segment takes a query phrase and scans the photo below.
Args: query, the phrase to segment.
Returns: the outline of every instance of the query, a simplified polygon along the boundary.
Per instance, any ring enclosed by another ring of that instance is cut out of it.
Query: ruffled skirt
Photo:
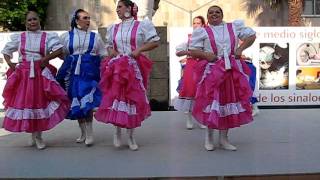
[[[202,77],[198,85],[192,114],[200,123],[213,129],[225,130],[231,128],[239,127],[252,121],[252,116],[250,100],[252,93],[249,83],[249,79],[250,70],[247,66],[244,61],[236,60],[230,56],[231,65],[232,69],[226,71],[225,66],[224,59],[221,59],[214,63],[206,63],[206,61],[201,61],[197,69],[197,77],[203,76]]]
[[[60,86],[53,75],[56,71],[53,66],[49,65],[42,70],[40,67],[40,60],[35,62],[35,78],[29,78],[30,70],[30,62],[22,62],[16,67],[15,71],[9,70],[7,74],[8,75],[8,79],[4,88],[3,92],[5,111],[5,117],[3,123],[3,127],[7,130],[13,132],[33,132],[49,130],[55,126],[63,120],[67,114],[70,106],[70,103],[66,93]]]
[[[146,95],[146,89],[152,66],[152,62],[144,56],[141,55],[136,59],[126,56],[121,56],[111,59],[105,59],[101,66],[101,76],[102,78],[99,84],[101,88],[103,95],[101,104],[98,110],[95,114],[95,118],[99,121],[105,123],[109,123],[124,128],[135,128],[141,126],[142,121],[151,115],[150,105]]]
[[[250,69],[251,71],[249,79],[250,86],[252,91],[253,91],[253,94],[251,98],[250,97],[251,104],[256,104],[254,103],[258,102],[257,95],[258,94],[256,86],[256,68],[252,63],[248,62],[246,62],[246,63]]]
[[[178,91],[179,92],[179,96],[178,98],[174,100],[174,108],[179,111],[188,112],[192,110],[193,105],[194,97],[196,93],[196,88],[197,84],[195,76],[195,69],[198,62],[197,60],[190,58],[188,58],[185,66],[183,69],[183,77],[181,80],[181,85]]]
[[[71,108],[66,118],[74,120],[90,117],[92,110],[100,105],[102,94],[98,86],[100,79],[100,57],[96,56],[93,56],[89,54],[81,55],[80,71],[78,75],[75,74],[78,59],[80,55],[71,55],[67,57],[58,72],[57,80],[61,85],[67,92],[68,96],[71,101]]]

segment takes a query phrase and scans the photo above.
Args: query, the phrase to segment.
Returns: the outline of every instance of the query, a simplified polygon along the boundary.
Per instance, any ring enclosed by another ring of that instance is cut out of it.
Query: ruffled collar
[[[29,31],[25,31],[29,34],[29,33],[32,34],[39,34],[43,31],[40,30],[32,31],[27,30]]]
[[[122,20],[122,23],[127,24],[127,23],[131,23],[134,19],[134,17],[133,17],[126,19]]]
[[[210,27],[215,27],[224,26],[225,22],[226,21],[222,21],[221,23],[217,25],[213,25],[209,24]]]
[[[91,32],[89,30],[85,31],[77,28],[73,28],[75,29],[72,31],[77,32],[81,34],[85,34]]]

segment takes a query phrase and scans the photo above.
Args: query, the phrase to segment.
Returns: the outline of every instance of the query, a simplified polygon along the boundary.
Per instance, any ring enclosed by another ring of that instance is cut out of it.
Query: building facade
[[[192,18],[199,15],[206,17],[207,8],[213,5],[219,5],[224,11],[224,20],[229,21],[236,19],[243,19],[248,26],[287,26],[288,6],[287,1],[283,1],[279,8],[275,10],[264,4],[262,0],[235,0],[231,1],[223,0],[160,0],[159,8],[153,17],[153,22],[156,26],[179,27],[187,27],[191,25]],[[92,20],[92,28],[97,29],[100,27],[106,27],[114,22],[118,20],[116,13],[116,0],[50,0],[47,23],[45,28],[49,30],[66,30],[69,28],[70,20],[74,11],[79,8],[83,8],[91,14]],[[305,0],[304,12],[302,16],[305,26],[320,26],[320,0]],[[143,0],[135,0],[138,1],[145,1]]]

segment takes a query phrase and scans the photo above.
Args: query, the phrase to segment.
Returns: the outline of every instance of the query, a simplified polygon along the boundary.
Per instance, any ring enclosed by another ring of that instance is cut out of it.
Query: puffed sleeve
[[[62,35],[60,35],[59,39],[60,37],[60,42],[63,46],[63,51],[64,55],[68,55],[70,54],[68,48],[69,34],[69,32],[67,32],[63,33]]]
[[[252,28],[248,27],[246,27],[243,20],[235,20],[233,23],[233,24],[235,28],[236,33],[240,39],[243,39],[253,35],[256,33]]]
[[[185,43],[182,43],[176,46],[176,53],[183,51],[184,51],[188,50],[188,46],[187,48],[188,44],[184,42]]]
[[[153,24],[150,20],[146,19],[142,21],[141,22],[141,26],[144,37],[144,41],[145,43],[148,42],[155,42],[160,40],[160,37],[159,37],[155,28]]]
[[[204,28],[197,28],[193,31],[192,35],[191,40],[189,47],[189,49],[198,49],[203,50],[204,48],[204,41],[207,37],[207,34]]]
[[[112,49],[113,47],[113,35],[115,24],[108,26],[107,29],[106,38],[105,36],[106,40],[106,49],[111,47]]]
[[[100,35],[100,34],[97,33],[96,38],[97,48],[97,52],[99,53],[97,53],[100,57],[104,57],[108,55],[105,45]]]
[[[60,42],[60,41],[59,37],[57,33],[47,33],[47,49],[49,52],[58,50],[59,49],[63,47],[63,46]]]
[[[2,51],[0,52],[3,54],[5,54],[11,57],[10,58],[14,57],[13,56],[13,52],[16,52],[18,50],[19,46],[20,38],[20,34],[12,34],[10,37],[10,41],[6,43],[6,44]]]

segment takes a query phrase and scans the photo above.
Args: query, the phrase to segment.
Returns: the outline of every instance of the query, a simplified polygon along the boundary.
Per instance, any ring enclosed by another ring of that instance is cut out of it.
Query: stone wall
[[[152,71],[151,76],[149,90],[149,96],[151,108],[154,110],[168,110],[169,98],[169,57],[167,37],[167,27],[156,27],[157,31],[159,34],[160,38],[161,38],[159,47],[149,52],[148,55],[153,61],[154,62]]]
[[[230,0],[165,0],[161,0],[157,11],[152,20],[156,26],[181,27],[190,27],[190,24],[193,17],[200,15],[206,17],[207,10],[211,5],[220,5],[224,11],[224,21],[231,21],[237,19],[243,19],[248,26],[286,26],[287,24],[288,9],[286,1],[283,1],[283,3],[278,11],[273,11],[268,7],[261,5],[261,1],[253,0],[232,0],[232,4]],[[47,25],[44,27],[49,30],[68,30],[70,22],[70,17],[73,11],[79,8],[82,8],[89,12],[92,18],[92,29],[96,29],[99,27],[106,27],[114,22],[119,21],[116,12],[116,0],[49,0]],[[310,20],[312,25],[312,21],[317,21],[317,17]]]

